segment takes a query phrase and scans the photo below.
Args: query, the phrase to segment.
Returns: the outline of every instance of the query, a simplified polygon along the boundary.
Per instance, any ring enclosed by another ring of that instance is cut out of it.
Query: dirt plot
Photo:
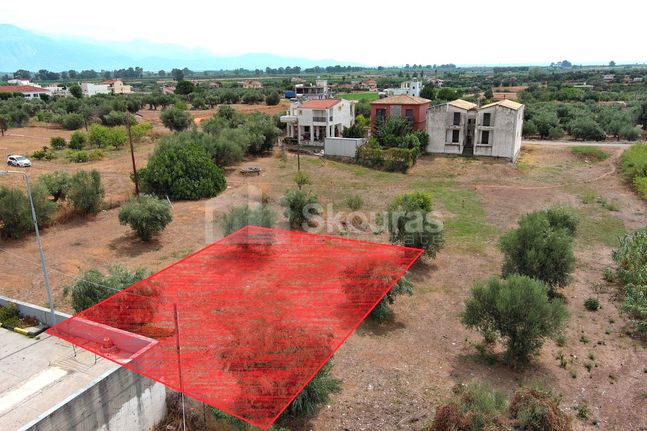
[[[313,180],[312,190],[335,212],[349,212],[344,199],[355,193],[365,201],[362,210],[380,212],[396,194],[412,190],[429,191],[445,226],[447,244],[435,261],[418,263],[411,272],[415,295],[396,300],[394,321],[385,325],[363,324],[335,355],[333,374],[343,380],[342,391],[301,429],[328,430],[421,430],[432,420],[437,405],[446,399],[456,384],[479,378],[508,393],[521,384],[540,378],[564,395],[562,405],[573,417],[576,405],[586,404],[602,429],[633,430],[647,427],[646,375],[647,353],[644,342],[626,335],[626,321],[618,312],[615,291],[602,282],[601,270],[611,263],[610,253],[619,234],[646,225],[647,204],[639,200],[622,181],[615,168],[621,149],[607,148],[612,157],[603,162],[589,163],[573,156],[567,147],[526,146],[518,163],[455,157],[422,157],[407,175],[383,172],[302,155],[300,164]],[[582,219],[576,243],[578,266],[572,282],[564,291],[570,315],[563,348],[548,341],[534,367],[517,371],[501,364],[488,365],[476,353],[477,334],[464,329],[458,320],[463,301],[474,282],[500,273],[501,256],[496,247],[498,237],[526,212],[560,203],[574,206]],[[228,189],[211,201],[173,202],[174,220],[158,238],[149,243],[140,242],[117,219],[118,208],[109,209],[90,219],[73,219],[43,231],[43,243],[58,307],[69,311],[69,299],[62,296],[62,287],[81,270],[120,263],[129,267],[144,266],[155,272],[221,236],[213,221],[233,205],[243,204],[262,193],[270,197],[270,204],[280,215],[279,198],[291,184],[296,168],[296,156],[290,154],[285,164],[276,156],[248,160],[227,171]],[[0,293],[43,305],[45,301],[34,238],[0,242]],[[59,169],[95,168],[104,174],[109,195],[116,200],[131,193],[129,153],[119,151],[105,160],[77,166],[60,161],[35,162],[32,174]],[[29,146],[39,139],[46,140],[52,131],[13,129],[14,135],[0,140],[0,146]],[[589,296],[599,297],[603,308],[596,312],[586,311],[582,302]],[[236,169],[249,166],[261,167],[261,176],[242,177]],[[347,234],[360,240],[387,241],[386,234]],[[137,146],[138,163],[144,164],[153,144]],[[590,423],[574,419],[575,429],[598,429]],[[566,368],[560,367],[559,352],[567,359]],[[279,227],[287,228],[286,220],[281,215]],[[588,362],[594,364],[589,372],[584,364]],[[335,230],[323,233],[342,234]],[[32,139],[18,137],[31,134]]]

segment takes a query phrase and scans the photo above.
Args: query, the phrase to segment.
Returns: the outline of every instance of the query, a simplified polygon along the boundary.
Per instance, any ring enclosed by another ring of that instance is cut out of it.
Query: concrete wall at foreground
[[[166,414],[166,393],[164,385],[139,375],[123,367],[119,367],[105,373],[86,388],[62,401],[56,406],[44,413],[31,423],[23,427],[20,431],[148,431],[160,422]]]

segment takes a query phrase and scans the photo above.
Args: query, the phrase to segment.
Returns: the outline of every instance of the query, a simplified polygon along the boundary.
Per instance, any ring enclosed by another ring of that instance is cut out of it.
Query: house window
[[[490,143],[490,132],[488,131],[482,131],[481,144],[485,145],[489,145]]]
[[[459,126],[461,121],[461,115],[459,112],[455,112],[453,115],[453,125],[455,126]]]
[[[484,113],[483,116],[483,126],[490,126],[491,124],[491,113]]]
[[[460,131],[458,130],[453,130],[452,133],[452,143],[458,143],[459,141]]]
[[[407,120],[411,126],[412,124],[413,126],[414,120],[413,109],[406,109],[405,113]]]
[[[384,121],[386,116],[386,109],[384,108],[379,108],[377,109],[376,110],[376,121]]]

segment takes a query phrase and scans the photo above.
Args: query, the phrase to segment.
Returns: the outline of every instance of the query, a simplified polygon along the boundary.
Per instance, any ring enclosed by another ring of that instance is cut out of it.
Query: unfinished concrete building
[[[459,99],[444,104],[431,107],[428,112],[427,121],[429,140],[426,152],[437,153],[500,157],[515,161],[519,154],[521,146],[521,136],[523,124],[524,105],[510,100],[503,100],[480,107],[473,103]]]

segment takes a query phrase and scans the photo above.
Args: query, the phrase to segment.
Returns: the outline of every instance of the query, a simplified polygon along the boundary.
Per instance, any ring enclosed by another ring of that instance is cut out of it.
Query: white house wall
[[[518,156],[521,146],[521,133],[523,117],[523,108],[516,110],[509,109],[501,106],[495,106],[488,108],[479,110],[476,127],[476,133],[474,151],[474,155],[479,156],[490,156],[510,159],[514,161]],[[491,132],[489,141],[491,145],[481,145],[482,133],[485,129]],[[483,114],[491,112],[491,127],[482,126]]]

